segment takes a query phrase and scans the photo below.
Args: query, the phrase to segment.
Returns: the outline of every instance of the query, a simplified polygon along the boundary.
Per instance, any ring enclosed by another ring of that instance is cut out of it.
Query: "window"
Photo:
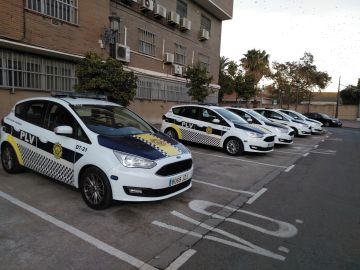
[[[182,107],[179,113],[179,115],[187,118],[195,119],[199,118],[197,116],[198,112],[198,108],[196,107]]]
[[[198,60],[201,66],[204,66],[202,67],[206,68],[207,71],[209,71],[209,63],[210,65],[209,61],[210,61],[208,56],[204,55],[199,53],[198,56]]]
[[[204,29],[208,31],[210,34],[211,30],[211,20],[205,16],[203,14],[201,17],[201,24],[200,28],[201,30]]]
[[[220,121],[219,117],[220,118],[217,114],[210,110],[205,108],[201,108],[203,109],[200,109],[200,115],[199,120],[207,122],[212,123],[212,121],[215,119],[219,119]]]
[[[178,0],[177,3],[176,9],[176,13],[180,15],[180,17],[187,17],[187,4],[186,2],[182,0]]]
[[[53,90],[71,92],[76,82],[75,69],[75,64],[68,62],[55,60],[51,60],[46,58],[28,54],[23,54],[0,49],[0,86],[18,88],[51,91]]]
[[[78,23],[78,0],[27,0],[27,8],[57,19],[68,22],[76,24]]]
[[[154,56],[156,55],[156,49],[155,38],[155,34],[145,30],[139,29],[139,52],[149,55]]]
[[[29,101],[31,102],[26,102],[18,104],[15,108],[15,116],[23,120],[38,126],[42,126],[46,107],[47,102],[43,101]]]
[[[174,61],[176,64],[185,65],[186,65],[186,47],[183,46],[175,43],[175,54]]]

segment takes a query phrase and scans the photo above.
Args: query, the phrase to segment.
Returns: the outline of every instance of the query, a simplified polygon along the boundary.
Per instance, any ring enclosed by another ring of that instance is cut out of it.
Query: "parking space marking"
[[[250,204],[251,204],[256,200],[267,191],[267,188],[263,188],[261,189],[253,196],[245,203]]]
[[[211,156],[218,157],[224,159],[228,159],[241,161],[249,163],[261,165],[273,167],[280,168],[288,168],[285,166],[275,165],[271,164],[258,162],[249,160],[242,159],[231,157],[218,155],[195,151],[191,151],[192,155],[193,153],[198,154]]]
[[[303,224],[303,221],[299,219],[296,219],[295,221],[296,223]]]
[[[238,193],[248,194],[246,195],[254,196],[255,194],[256,193],[252,192],[241,190],[231,188],[218,185],[211,183],[206,182],[194,179],[192,179],[193,182],[210,186],[217,188],[226,190]]]
[[[134,257],[120,250],[115,248],[88,234],[78,229],[73,226],[61,221],[50,215],[27,204],[4,192],[0,191],[0,197],[21,208],[31,213],[73,235],[92,245],[101,250],[131,265],[140,269],[147,270],[155,270],[157,269]]]
[[[277,249],[280,251],[284,252],[285,253],[289,253],[289,249],[285,247],[281,246]]]
[[[316,148],[315,149],[319,147],[319,145],[316,145],[312,148]]]
[[[197,251],[192,249],[189,249],[187,250],[166,268],[166,270],[176,270],[178,269],[190,259]]]
[[[304,154],[303,153],[303,157],[307,157],[309,154],[309,152],[308,152]]]
[[[343,139],[341,138],[330,138],[332,139],[328,138],[325,140],[330,141],[343,141]]]
[[[288,172],[289,172],[296,166],[294,164],[288,167],[283,171]]]

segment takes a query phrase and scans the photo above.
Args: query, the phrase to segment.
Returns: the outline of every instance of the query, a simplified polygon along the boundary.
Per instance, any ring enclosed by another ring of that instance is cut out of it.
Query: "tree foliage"
[[[112,58],[108,58],[105,62],[94,52],[88,52],[76,67],[76,75],[78,78],[78,83],[75,87],[75,90],[81,92],[92,92],[100,94],[109,94],[109,99],[124,106],[128,106],[130,102],[135,97],[137,85],[136,86],[137,78],[133,72],[124,71],[122,63]]]
[[[281,103],[293,104],[293,103],[297,104],[302,101],[307,99],[307,100],[311,101],[312,93],[316,90],[320,91],[326,87],[330,83],[331,79],[327,72],[319,71],[314,63],[314,58],[311,53],[305,52],[303,57],[297,61],[281,63],[275,62],[273,64],[274,71],[272,76],[273,82],[273,90],[272,94],[274,98],[279,98]]]
[[[193,67],[189,66],[187,70],[186,74],[188,78],[188,81],[186,85],[189,88],[188,93],[191,97],[199,102],[204,102],[205,98],[210,94],[212,93],[212,89],[209,86],[212,80],[212,76],[209,76],[208,72],[205,66],[200,63],[196,63]]]
[[[345,88],[344,90],[340,91],[340,96],[344,105],[358,105],[360,102],[360,79],[359,77],[357,86],[350,85]]]
[[[218,83],[220,87],[219,91],[218,100],[220,102],[222,101],[224,94],[230,94],[233,90],[233,83],[232,79],[227,72],[228,67],[230,62],[229,59],[223,56],[220,58],[219,67],[219,76]]]

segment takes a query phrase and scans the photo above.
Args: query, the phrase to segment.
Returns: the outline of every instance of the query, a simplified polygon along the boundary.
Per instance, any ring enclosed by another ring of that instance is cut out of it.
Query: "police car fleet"
[[[193,171],[192,156],[188,149],[180,143],[155,129],[138,116],[129,110],[117,104],[105,101],[93,99],[63,97],[46,97],[28,99],[18,102],[11,111],[2,121],[0,137],[1,157],[3,168],[9,173],[16,173],[25,167],[80,189],[83,199],[89,207],[96,209],[103,209],[109,206],[113,200],[130,201],[147,201],[164,199],[178,194],[190,188]]]
[[[271,132],[275,135],[275,144],[292,144],[294,137],[294,131],[287,126],[280,124],[272,122],[257,112],[250,109],[243,108],[227,107],[227,109],[243,118],[245,120],[251,125]]]
[[[320,122],[319,121],[308,118],[302,114],[292,110],[280,109],[280,111],[288,115],[294,119],[297,120],[302,121],[310,125],[311,133],[315,134],[319,134],[323,132],[322,125],[324,125]]]
[[[199,105],[181,105],[173,106],[163,117],[161,131],[173,138],[222,148],[230,155],[240,155],[243,151],[254,152],[268,152],[273,151],[275,135],[270,132],[251,126],[243,119],[237,115],[223,108],[215,106]]]

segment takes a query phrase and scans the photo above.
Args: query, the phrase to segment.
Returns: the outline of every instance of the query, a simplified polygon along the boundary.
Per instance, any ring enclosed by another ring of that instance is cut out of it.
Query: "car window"
[[[31,101],[27,102],[18,104],[15,108],[15,115],[21,119],[22,119],[30,123],[38,126],[42,126],[43,125],[43,121],[46,109],[47,102],[43,101]]]
[[[199,120],[211,123],[214,119],[218,119],[221,120],[221,119],[216,113],[209,109],[205,108],[201,108],[199,109],[200,113],[199,116]]]
[[[284,120],[284,117],[278,113],[277,112],[269,111],[268,111],[270,116],[269,117],[273,119],[282,120]]]
[[[269,120],[257,111],[252,110],[248,110],[247,113],[248,113],[254,117],[266,123],[270,122]]]
[[[230,111],[223,108],[217,108],[213,110],[229,121],[234,123],[235,124],[248,124],[245,120],[236,114]],[[227,127],[228,125],[225,120],[223,121],[226,123]]]
[[[179,111],[178,115],[189,118],[196,119],[198,118],[198,109],[197,107],[187,106],[185,107],[181,107]]]
[[[98,134],[102,135],[113,136],[117,136],[137,134],[146,133],[154,133],[153,128],[136,114],[125,108],[120,106],[106,105],[77,105],[72,107],[74,110],[81,119],[86,126],[92,131]]]
[[[286,113],[291,117],[298,120],[302,120],[299,116],[291,112]]]

